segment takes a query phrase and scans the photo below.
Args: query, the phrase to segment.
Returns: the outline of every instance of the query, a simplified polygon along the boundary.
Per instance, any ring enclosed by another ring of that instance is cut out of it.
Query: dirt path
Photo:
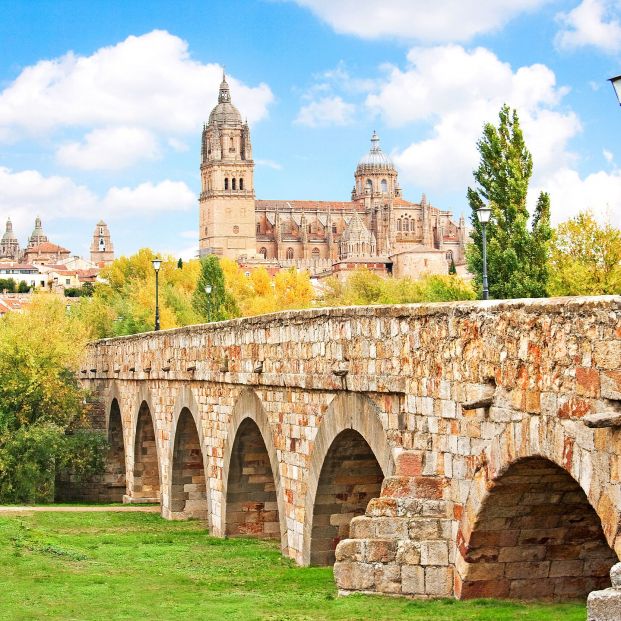
[[[57,506],[59,505],[52,506],[39,505],[35,506],[0,506],[0,514],[15,514],[35,512],[135,512],[160,513],[160,506],[129,505],[109,506],[83,506],[77,505]]]

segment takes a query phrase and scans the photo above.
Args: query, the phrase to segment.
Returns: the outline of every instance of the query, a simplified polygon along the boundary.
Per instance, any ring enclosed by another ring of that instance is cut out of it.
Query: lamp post
[[[205,291],[207,295],[207,319],[209,323],[211,320],[210,297],[212,290],[212,286],[208,283],[205,287]]]
[[[608,81],[610,81],[615,91],[619,103],[621,106],[621,75],[617,76],[609,79]]]
[[[486,226],[490,219],[491,213],[491,209],[488,207],[482,207],[477,210],[477,216],[482,228],[482,247],[483,269],[482,279],[483,293],[483,300],[488,300],[489,298],[488,280],[487,273],[487,259],[486,236]]]
[[[155,317],[155,323],[154,330],[159,332],[160,328],[159,305],[159,272],[162,262],[160,258],[156,258],[152,260],[152,264],[155,271],[155,296],[156,300]]]

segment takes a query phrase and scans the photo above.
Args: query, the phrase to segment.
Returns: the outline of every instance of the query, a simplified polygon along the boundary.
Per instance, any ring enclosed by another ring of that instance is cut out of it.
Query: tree
[[[8,313],[0,322],[0,437],[0,502],[36,502],[53,500],[55,475],[59,469],[68,469],[78,475],[88,476],[102,469],[106,440],[105,436],[88,429],[87,395],[76,379],[77,366],[87,339],[87,333],[80,321],[66,312],[65,304],[55,296],[42,294],[35,297],[27,312],[21,313]]]
[[[449,275],[456,275],[457,273],[456,266],[453,257],[451,257],[451,259],[449,267],[449,272],[448,270]]]
[[[12,278],[8,278],[4,279],[0,279],[0,292],[4,292],[13,293],[16,291],[16,281]]]
[[[18,293],[28,293],[30,290],[30,286],[25,282],[27,281],[21,280],[18,286]]]
[[[559,225],[554,232],[550,263],[550,294],[555,295],[588,295],[617,294],[621,293],[621,231],[608,223],[599,225],[591,212],[580,212],[575,218]]]
[[[544,193],[540,194],[532,226],[528,226],[529,214],[526,204],[528,188],[533,166],[532,157],[525,144],[517,113],[504,104],[499,114],[499,126],[488,123],[484,126],[483,135],[476,145],[481,156],[479,166],[473,173],[476,183],[475,188],[468,188],[467,196],[471,211],[472,235],[473,243],[467,247],[467,261],[469,271],[474,274],[475,283],[480,290],[482,283],[482,228],[477,216],[477,210],[486,205],[491,209],[491,218],[486,228],[488,247],[488,273],[490,297],[495,298],[536,297],[545,295],[548,277],[546,266],[551,235],[549,219],[549,196]]]
[[[192,305],[195,311],[206,321],[220,321],[239,316],[240,314],[235,298],[226,289],[224,275],[219,259],[214,254],[202,258],[200,262],[201,271],[198,280],[192,299]],[[210,293],[205,292],[208,286],[212,287]]]

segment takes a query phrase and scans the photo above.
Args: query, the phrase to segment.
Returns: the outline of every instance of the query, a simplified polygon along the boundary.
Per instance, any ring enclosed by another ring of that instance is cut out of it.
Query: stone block
[[[402,589],[401,578],[401,567],[394,563],[379,566],[376,566],[374,576],[375,586],[375,590],[380,593],[389,594],[400,594]]]
[[[374,562],[389,563],[395,561],[397,552],[397,541],[393,540],[372,539],[367,542],[367,562]]]
[[[346,562],[336,562],[333,569],[336,583],[339,589],[351,591],[365,590],[369,590],[373,588],[375,583],[375,574],[374,567],[369,564],[345,561]]]
[[[446,541],[423,541],[420,548],[421,552],[421,565],[432,565],[443,566],[448,565],[448,545]]]
[[[346,539],[339,542],[335,550],[336,561],[354,561],[358,562],[366,560],[366,541],[358,539]]]
[[[396,557],[396,561],[401,565],[420,565],[420,545],[418,542],[410,541],[402,541],[398,541],[398,545]]]
[[[425,567],[425,594],[434,597],[450,597],[452,593],[453,579],[453,571],[451,567]]]
[[[621,591],[613,588],[609,588],[604,590],[591,592],[588,596],[587,601],[587,621],[619,621],[621,618]]]
[[[425,594],[425,572],[424,567],[412,565],[405,565],[401,567],[401,590],[403,594],[414,595],[421,595]]]

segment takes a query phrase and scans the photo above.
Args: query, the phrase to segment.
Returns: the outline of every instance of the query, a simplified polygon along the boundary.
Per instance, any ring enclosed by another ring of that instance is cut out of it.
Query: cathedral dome
[[[241,125],[241,115],[235,106],[231,103],[229,86],[224,75],[219,91],[218,103],[211,112],[209,118],[209,124],[228,125]]]
[[[392,161],[381,149],[379,145],[379,138],[374,130],[371,140],[371,149],[358,162],[357,170],[377,169],[390,170],[394,169],[394,165]]]

